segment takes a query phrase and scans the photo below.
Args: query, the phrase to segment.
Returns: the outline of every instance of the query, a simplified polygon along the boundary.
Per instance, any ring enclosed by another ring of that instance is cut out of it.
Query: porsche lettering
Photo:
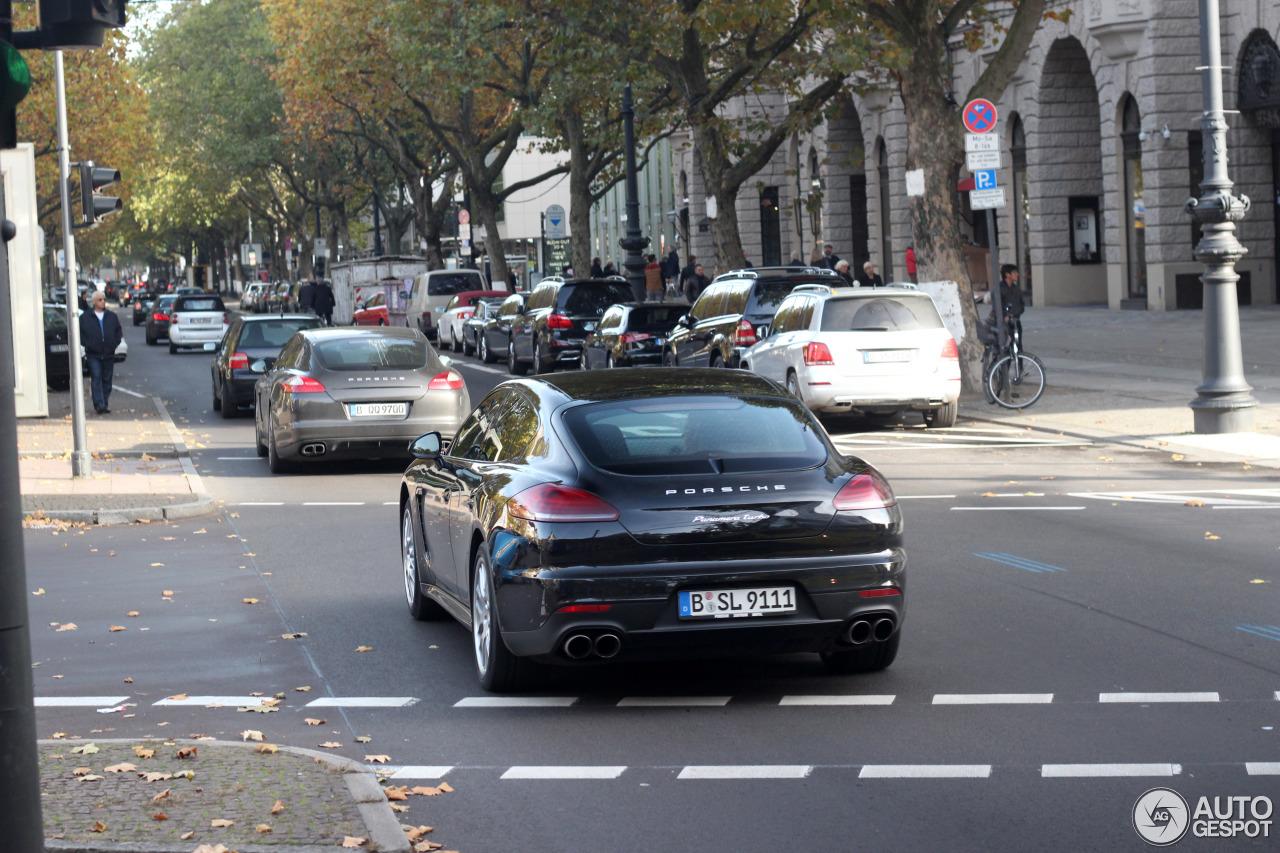
[[[754,486],[732,486],[672,489],[665,490],[665,495],[674,495],[678,494],[689,495],[746,492],[761,491],[786,491],[786,485],[758,485]]]

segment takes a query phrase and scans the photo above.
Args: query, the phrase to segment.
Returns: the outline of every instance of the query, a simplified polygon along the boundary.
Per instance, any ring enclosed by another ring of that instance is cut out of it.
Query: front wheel
[[[663,359],[662,364],[666,367],[673,367],[677,366],[677,362],[675,354],[670,349],[663,352]]]
[[[502,639],[488,558],[482,547],[478,551],[474,562],[471,589],[472,630],[477,674],[482,688],[492,692],[505,692],[531,686],[537,675],[537,664],[513,655]]]
[[[447,617],[448,613],[434,600],[422,593],[421,586],[421,569],[430,569],[430,552],[425,546],[422,550],[422,556],[420,560],[416,542],[416,536],[410,504],[406,502],[402,516],[402,558],[405,592],[409,611],[413,618],[420,621],[438,621]]]
[[[488,343],[486,335],[481,334],[478,345],[479,352],[479,356],[482,362],[486,364],[490,364],[494,363],[499,359],[492,353]]]
[[[508,343],[508,369],[510,374],[517,376],[523,376],[528,374],[529,370],[529,366],[519,361],[515,353],[514,339]]]
[[[1008,409],[1020,409],[1028,407],[1037,401],[1043,393],[1046,383],[1044,365],[1036,356],[1024,352],[1017,354],[1016,363],[1012,356],[1006,355],[993,364],[987,378],[988,389],[997,404]]]

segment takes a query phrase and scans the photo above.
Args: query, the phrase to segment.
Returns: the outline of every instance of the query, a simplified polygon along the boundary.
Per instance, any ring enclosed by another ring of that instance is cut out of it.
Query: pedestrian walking
[[[122,329],[116,314],[106,309],[106,296],[102,291],[95,291],[92,296],[91,309],[79,315],[80,340],[85,352],[85,356],[91,379],[91,394],[96,414],[109,414],[109,398],[111,394],[116,350],[123,337]]]
[[[841,260],[838,256],[834,254],[832,245],[828,243],[824,245],[823,256],[820,262],[822,266],[828,269],[834,270],[837,263]]]
[[[332,315],[336,300],[331,286],[326,280],[319,280],[316,285],[313,298],[313,307],[317,316],[321,318],[325,326],[333,326]]]
[[[869,260],[863,264],[862,273],[856,277],[857,285],[863,287],[871,287],[876,288],[885,286],[882,278],[876,273],[874,263]]]
[[[680,295],[688,299],[691,303],[693,299],[688,290],[689,280],[694,276],[698,266],[696,262],[696,256],[690,254],[688,265],[681,271],[677,285],[677,290]]]
[[[674,246],[668,254],[665,260],[664,277],[668,284],[674,289],[677,285],[681,270],[678,254]]]
[[[913,283],[918,283],[917,268],[913,242],[909,242],[905,254],[905,262],[906,270],[909,280]]]
[[[613,260],[611,258],[603,269],[603,276],[606,277],[615,276],[619,274]]]
[[[313,281],[308,281],[300,287],[298,298],[298,310],[303,313],[315,314],[315,299],[317,284]]]
[[[695,264],[693,274],[685,281],[686,296],[691,304],[696,301],[697,298],[709,283],[709,279],[705,276],[702,264]]]
[[[853,277],[849,271],[849,264],[847,260],[840,259],[837,263],[835,271],[837,275],[842,281],[842,286],[851,286],[855,283]]]
[[[657,261],[656,255],[650,253],[647,257],[647,263],[644,270],[646,301],[655,302],[662,301],[664,285],[661,265]]]
[[[594,257],[591,262],[590,271],[591,269],[591,278],[602,278],[606,275],[601,264],[601,259],[598,257]]]

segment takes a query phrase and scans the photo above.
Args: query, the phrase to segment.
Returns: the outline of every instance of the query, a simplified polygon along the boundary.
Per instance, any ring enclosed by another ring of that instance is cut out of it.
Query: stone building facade
[[[998,175],[1009,203],[996,217],[1000,262],[1017,264],[1035,305],[1106,303],[1109,307],[1163,310],[1200,307],[1199,265],[1192,252],[1199,235],[1182,205],[1199,193],[1201,94],[1198,0],[1074,0],[1049,6],[1074,11],[1067,22],[1044,20],[1019,70],[998,104],[1003,168]],[[829,243],[855,266],[870,258],[886,280],[905,280],[904,253],[912,238],[903,176],[907,144],[905,119],[897,93],[886,90],[845,97],[825,124],[795,136],[739,194],[737,208],[747,257],[756,265],[798,257],[807,261],[816,247]],[[1236,233],[1249,252],[1240,264],[1240,304],[1276,304],[1280,198],[1280,1],[1221,0],[1225,102],[1228,111],[1230,176],[1253,205]],[[690,252],[714,258],[697,154],[687,137],[672,142],[677,205]],[[962,98],[991,55],[965,52],[956,37],[954,88]],[[966,191],[957,193],[963,231],[976,246],[987,246],[985,214],[969,211]],[[754,98],[734,104],[738,111],[779,109],[780,105]]]

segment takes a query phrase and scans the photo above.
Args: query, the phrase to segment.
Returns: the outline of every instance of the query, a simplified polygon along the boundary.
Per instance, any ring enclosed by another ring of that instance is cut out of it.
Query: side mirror
[[[205,352],[215,352],[217,349],[217,344],[210,342],[204,344],[203,348]]]
[[[442,447],[440,434],[436,432],[429,432],[419,437],[410,443],[408,448],[410,453],[417,459],[435,459],[440,457]]]
[[[265,359],[258,359],[249,364],[249,369],[253,372],[259,374],[267,373],[268,365]]]
[[[697,319],[691,314],[684,314],[677,320],[677,324],[688,328],[696,325]]]

